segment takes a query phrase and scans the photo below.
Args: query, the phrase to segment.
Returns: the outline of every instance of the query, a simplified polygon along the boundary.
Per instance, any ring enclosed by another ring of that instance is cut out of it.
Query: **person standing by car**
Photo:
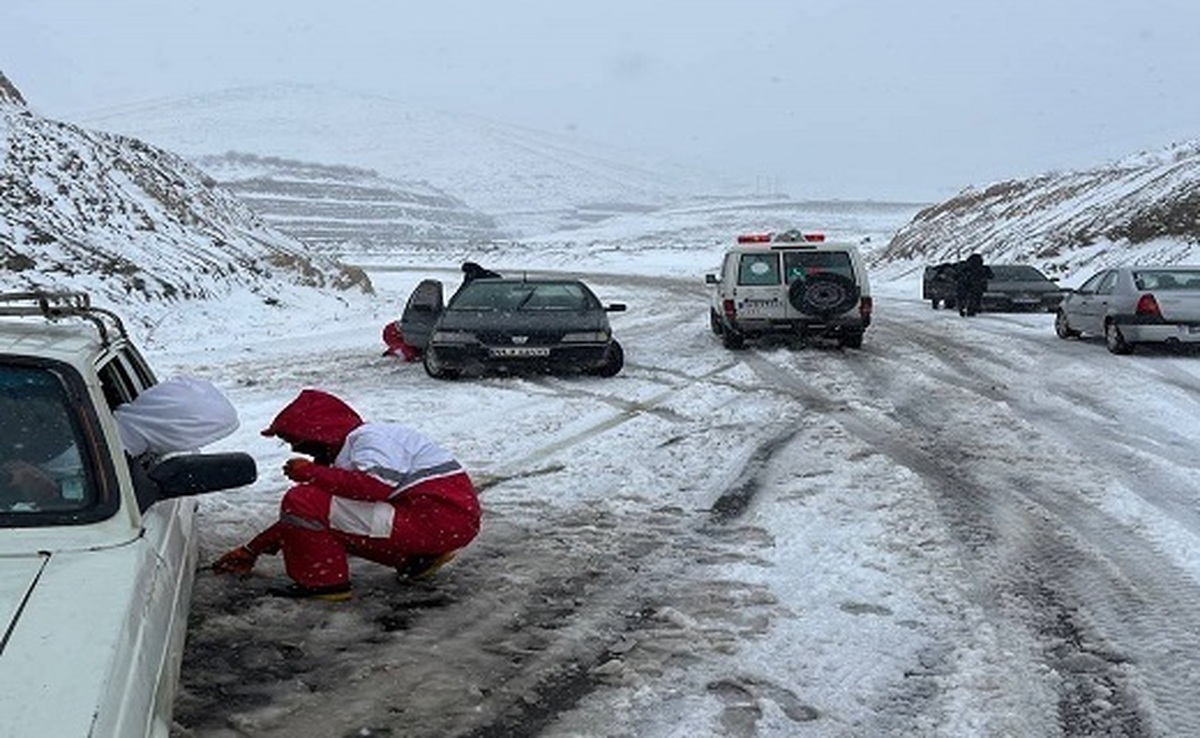
[[[291,586],[271,589],[271,595],[344,601],[351,593],[348,556],[352,555],[396,568],[402,579],[429,575],[478,535],[481,514],[476,491],[467,473],[450,453],[417,431],[396,423],[367,423],[347,403],[329,393],[306,388],[276,416],[262,435],[278,437],[298,453],[312,458],[292,458],[283,467],[284,474],[296,484],[283,495],[279,520],[248,543],[223,555],[212,565],[215,572],[249,575],[259,555],[282,551]]]
[[[992,269],[984,263],[980,254],[974,253],[961,263],[955,271],[956,287],[956,300],[961,316],[973,316],[980,312],[982,307],[982,297],[987,288],[988,281],[993,277]]]

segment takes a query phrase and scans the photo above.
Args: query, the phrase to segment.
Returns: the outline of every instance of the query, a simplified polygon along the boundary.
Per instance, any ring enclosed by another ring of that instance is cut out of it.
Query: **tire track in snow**
[[[1177,655],[1200,647],[1200,596],[1195,578],[1176,567],[1142,533],[1109,517],[1095,503],[1116,467],[1113,458],[1096,466],[1108,447],[1094,437],[1092,458],[1055,454],[1055,442],[1034,436],[1029,444],[1035,450],[1018,468],[1045,468],[1050,474],[1015,472],[976,478],[934,460],[959,458],[973,437],[944,433],[941,412],[916,400],[888,412],[901,420],[926,463],[904,462],[928,479],[954,482],[940,485],[943,508],[969,550],[983,561],[997,587],[1001,614],[1012,604],[1046,643],[1046,662],[1061,679],[1060,719],[1066,735],[1086,735],[1114,731],[1120,735],[1192,734],[1200,727],[1200,713],[1189,698],[1189,665]],[[940,376],[923,374],[928,356],[897,351],[889,366],[855,364],[866,390],[884,397],[914,396],[910,386],[897,392],[899,383],[925,382],[933,393]],[[1006,385],[994,364],[984,357],[970,363],[953,387],[965,396],[955,402],[978,413],[1023,411],[1021,398],[1008,397],[998,406],[994,390],[980,389]],[[972,454],[987,458],[987,442],[976,442]],[[895,452],[895,436],[880,436],[875,442],[891,445]],[[928,335],[914,343],[926,349],[931,346]],[[997,458],[995,466],[1003,469],[1006,460]]]
[[[407,735],[495,735],[528,734],[571,710],[594,689],[620,684],[624,670],[663,670],[708,639],[714,651],[729,648],[761,626],[758,611],[772,606],[769,594],[745,583],[716,581],[703,575],[704,568],[753,556],[754,547],[767,545],[752,529],[728,528],[725,535],[714,534],[707,518],[642,499],[628,515],[609,510],[606,499],[565,509],[544,508],[530,519],[518,506],[536,504],[537,497],[509,493],[504,504],[491,503],[488,529],[439,577],[435,588],[396,588],[390,571],[357,566],[354,609],[341,617],[366,619],[348,634],[368,633],[365,641],[342,641],[339,629],[323,634],[321,607],[272,602],[209,578],[198,586],[196,620],[189,641],[189,670],[177,715],[200,736],[231,730],[243,735],[339,734],[351,720],[378,732],[403,724]],[[675,368],[639,367],[631,382],[569,382],[548,377],[535,382],[548,396],[528,398],[529,403],[568,398],[608,405],[615,412],[499,466],[488,493],[504,485],[550,482],[560,469],[555,459],[641,417],[680,424],[696,423],[666,406],[681,393],[714,385],[734,387],[723,375],[732,363],[708,357],[713,366],[695,374]],[[365,394],[411,369],[349,351],[312,366],[278,373],[279,356],[238,364],[248,389],[263,382],[277,388],[313,381],[335,366],[340,385]],[[225,618],[244,619],[255,634],[253,649],[233,641]],[[406,387],[418,407],[439,388],[423,379]],[[306,696],[316,691],[340,708],[325,714]],[[480,694],[464,694],[446,685],[473,683],[486,674]],[[662,389],[635,401],[623,397],[631,385],[640,392],[656,384]],[[751,679],[752,689],[784,700],[785,692]],[[808,716],[792,701],[786,701],[792,714]],[[682,434],[662,440],[664,444],[683,444]],[[286,692],[293,683],[301,688],[294,701]],[[230,673],[242,684],[231,691]]]

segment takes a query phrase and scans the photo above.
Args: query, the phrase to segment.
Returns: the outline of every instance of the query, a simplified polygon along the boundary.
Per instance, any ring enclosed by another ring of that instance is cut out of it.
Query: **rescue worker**
[[[387,348],[383,353],[384,357],[400,355],[405,362],[413,362],[422,358],[422,351],[407,342],[400,327],[400,320],[387,323],[382,332],[382,338]]]
[[[348,404],[331,394],[315,389],[305,389],[275,417],[263,435],[276,437],[290,445],[293,451],[312,458],[292,458],[285,463],[283,473],[297,484],[286,491],[281,502],[279,520],[248,543],[223,555],[212,565],[215,572],[248,575],[260,555],[282,551],[290,585],[269,590],[272,595],[342,601],[351,595],[348,555],[395,567],[402,580],[430,575],[477,535],[480,525],[480,509],[475,488],[465,470],[450,453],[417,431],[396,423],[367,423]]]
[[[982,257],[979,253],[973,253],[967,259],[960,263],[954,273],[956,282],[956,300],[959,310],[960,316],[973,316],[982,310],[982,297],[987,287],[988,282],[994,276],[990,267],[984,264]]]

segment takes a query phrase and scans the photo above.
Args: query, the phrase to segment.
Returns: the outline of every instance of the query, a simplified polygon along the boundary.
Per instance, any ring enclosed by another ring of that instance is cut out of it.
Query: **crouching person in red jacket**
[[[396,568],[401,578],[415,578],[432,573],[478,534],[481,514],[476,492],[468,475],[450,453],[416,431],[399,424],[365,422],[349,405],[331,394],[307,388],[275,417],[263,434],[284,440],[295,452],[312,458],[292,458],[285,463],[284,474],[295,483],[282,498],[279,520],[242,547],[226,553],[212,565],[216,572],[249,575],[258,556],[282,551],[287,575],[294,581],[289,587],[270,590],[274,595],[339,600],[349,598],[351,589],[348,554]]]

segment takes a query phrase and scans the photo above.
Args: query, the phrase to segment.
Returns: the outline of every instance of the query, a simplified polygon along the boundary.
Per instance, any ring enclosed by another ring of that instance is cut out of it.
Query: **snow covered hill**
[[[385,251],[407,244],[487,241],[503,236],[492,217],[468,207],[458,199],[422,183],[396,181],[364,168],[320,164],[248,154],[229,153],[201,158],[196,162],[203,170],[244,201],[272,225],[298,238],[317,251],[350,254],[363,251]]]
[[[92,123],[145,136],[179,154],[126,137],[43,119],[25,106],[16,88],[4,80],[0,90],[0,133],[6,153],[0,237],[5,268],[0,288],[65,283],[121,303],[169,302],[181,297],[220,298],[239,284],[268,302],[285,298],[281,285],[370,289],[364,274],[337,262],[452,265],[468,258],[506,269],[549,268],[625,272],[662,263],[690,264],[695,277],[713,268],[725,246],[739,232],[803,227],[862,243],[878,281],[910,277],[925,265],[980,252],[991,262],[1031,262],[1067,282],[1100,266],[1134,260],[1168,262],[1190,261],[1200,234],[1200,143],[1192,142],[1079,172],[1056,173],[969,189],[942,204],[824,201],[722,194],[722,183],[623,152],[604,151],[568,137],[530,131],[463,116],[422,111],[391,100],[314,87],[250,89],[112,110],[86,118]]]
[[[578,209],[598,204],[637,208],[666,205],[695,194],[707,194],[722,187],[718,177],[686,170],[639,153],[609,149],[572,136],[531,130],[464,114],[431,111],[396,100],[326,87],[280,85],[229,90],[186,99],[173,99],[100,111],[80,118],[89,126],[131,135],[194,158],[217,155],[233,150],[264,156],[370,169],[387,178],[437,188],[496,218],[502,229],[513,235],[528,235],[587,222]]]
[[[157,321],[186,302],[218,304],[235,296],[249,298],[258,305],[315,304],[373,292],[371,283],[362,270],[310,253],[303,243],[271,227],[241,201],[182,158],[139,141],[42,118],[23,106],[18,92],[0,98],[0,139],[5,153],[0,188],[0,290],[19,291],[37,288],[83,290],[104,302],[137,305],[142,321]]]
[[[1127,263],[1175,263],[1198,260],[1194,252],[1200,240],[1200,141],[1190,141],[1079,172],[1049,173],[1031,179],[1000,182],[981,189],[968,189],[952,199],[921,210],[872,260],[876,266],[908,262],[915,265],[961,259],[975,251],[991,262],[1029,263],[1049,273],[1066,276],[1106,266]]]

